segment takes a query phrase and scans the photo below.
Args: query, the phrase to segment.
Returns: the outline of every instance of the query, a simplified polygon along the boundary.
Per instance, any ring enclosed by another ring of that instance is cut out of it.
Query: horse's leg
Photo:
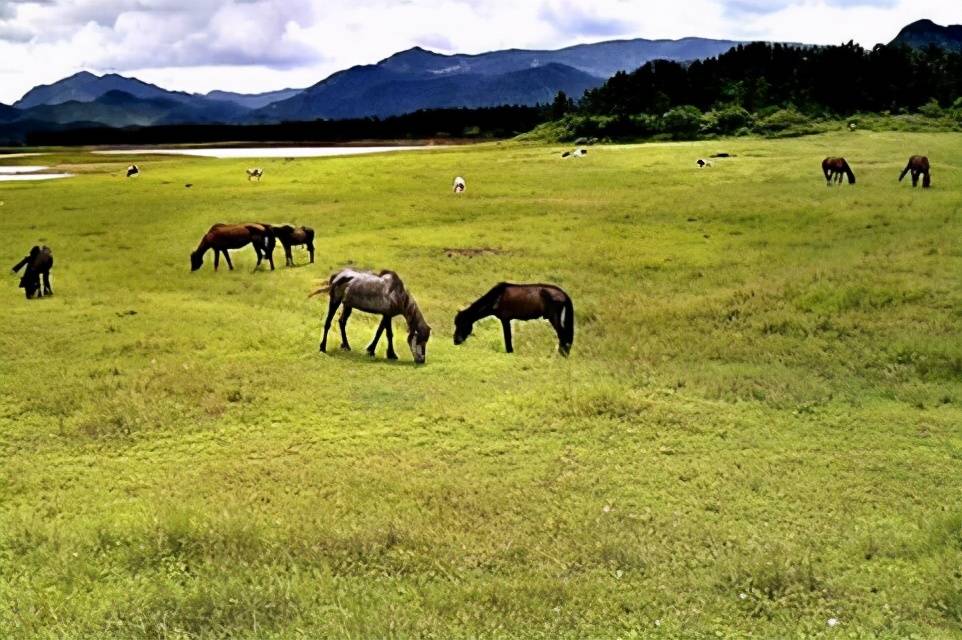
[[[398,357],[394,349],[393,340],[394,333],[393,335],[392,319],[385,315],[384,322],[387,336],[388,346],[386,356],[388,360],[397,360]]]
[[[331,294],[329,305],[328,313],[325,321],[322,339],[319,346],[319,350],[322,352],[326,352],[326,346],[328,333],[334,316],[341,302],[342,301]]]
[[[501,321],[502,325],[505,344],[506,352],[509,353],[513,353],[512,335],[511,331],[510,320],[502,318]]]
[[[266,241],[266,245],[264,251],[266,255],[272,271],[275,270],[275,264],[273,258],[273,252],[276,245],[276,241],[273,237],[269,237]]]
[[[223,254],[226,262],[230,270],[234,269],[227,249],[222,249]]]
[[[311,241],[307,243],[307,248],[309,252],[310,259],[310,263],[313,264],[314,262],[315,247],[312,241]]]
[[[341,336],[341,349],[347,351],[351,350],[346,332],[346,327],[353,308],[345,304],[342,311],[339,321],[339,324]]]
[[[294,265],[291,246],[290,244],[284,244],[285,257],[286,261],[286,266],[293,267]]]
[[[218,249],[214,249],[214,268],[215,272],[217,271],[219,267],[220,255],[220,250]]]
[[[558,305],[551,308],[547,317],[549,322],[556,332],[557,337],[559,341],[559,352],[567,356],[563,341],[564,331],[564,327],[561,319],[561,315],[563,310],[563,305]]]
[[[385,325],[391,321],[385,316],[382,320],[377,329],[373,339],[367,348],[367,351],[370,356],[375,356],[376,348],[382,334],[385,329]]]
[[[49,270],[43,272],[44,290],[45,295],[52,295],[52,289],[50,283],[50,277]]]
[[[252,243],[255,253],[257,260],[255,267],[255,270],[260,266],[263,258],[263,254],[256,241]]]
[[[917,187],[919,179],[920,174],[921,173],[913,169],[912,174],[912,183],[913,187]]]

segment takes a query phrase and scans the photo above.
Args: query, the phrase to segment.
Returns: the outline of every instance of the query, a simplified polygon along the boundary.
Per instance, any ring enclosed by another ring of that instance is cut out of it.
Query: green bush
[[[708,132],[712,132],[722,134],[732,134],[742,130],[750,129],[754,122],[754,117],[745,108],[738,106],[729,106],[720,109],[714,110],[705,114],[704,119],[703,129]]]
[[[941,118],[944,114],[943,110],[938,102],[934,99],[919,108],[919,113],[925,117],[934,118]]]
[[[698,108],[690,105],[686,105],[673,108],[665,113],[662,117],[662,123],[664,131],[676,138],[686,138],[695,137],[701,128],[703,120],[703,114]]]
[[[760,132],[768,134],[775,134],[803,130],[810,127],[812,122],[808,117],[792,108],[787,108],[776,111],[759,121],[756,127]]]

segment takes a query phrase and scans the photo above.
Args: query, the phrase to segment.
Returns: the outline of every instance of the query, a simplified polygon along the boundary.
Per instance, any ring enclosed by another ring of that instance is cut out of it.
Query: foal
[[[931,186],[930,173],[930,165],[927,157],[918,155],[913,155],[909,160],[906,166],[901,173],[898,179],[900,183],[907,173],[911,172],[912,182],[913,187],[917,187],[920,174],[923,178],[922,184],[923,188],[928,188]]]
[[[555,330],[559,340],[559,351],[564,357],[569,354],[574,338],[574,308],[570,297],[559,287],[548,284],[514,284],[503,282],[498,284],[467,308],[457,313],[455,320],[454,345],[460,345],[470,336],[475,322],[489,316],[496,316],[502,323],[506,351],[511,354],[513,350],[510,320],[518,320],[547,319]]]
[[[373,357],[382,332],[386,331],[388,343],[387,358],[393,360],[398,359],[393,344],[392,317],[402,314],[408,325],[408,343],[415,362],[420,364],[426,361],[426,344],[429,339],[431,330],[416,303],[397,274],[391,271],[382,271],[377,274],[370,272],[344,269],[332,275],[328,284],[313,293],[308,297],[327,292],[330,296],[329,307],[319,348],[321,352],[326,352],[328,331],[338,307],[343,303],[344,307],[339,322],[341,337],[341,349],[350,350],[346,329],[347,323],[353,309],[381,315],[382,320],[367,351]]]
[[[285,252],[286,266],[294,266],[291,246],[306,245],[310,258],[310,263],[314,264],[314,258],[315,248],[313,243],[315,234],[314,230],[309,227],[301,226],[296,228],[291,225],[283,225],[279,226],[271,226],[275,236],[281,243]]]
[[[273,252],[276,242],[270,225],[258,223],[236,224],[227,224],[219,223],[212,226],[202,239],[197,249],[191,253],[191,271],[197,271],[203,264],[203,256],[210,249],[214,249],[214,270],[218,270],[220,254],[224,256],[229,268],[233,271],[233,266],[227,249],[238,249],[252,243],[257,257],[257,265],[259,267],[264,257],[268,259],[271,270],[274,270]]]
[[[26,267],[19,283],[19,288],[23,288],[27,299],[31,299],[36,294],[38,298],[47,295],[52,295],[49,272],[53,265],[52,251],[46,246],[33,246],[29,254],[12,267],[12,272],[17,273],[21,268]],[[41,276],[43,280],[43,287],[41,291]]]
[[[822,165],[822,170],[829,186],[835,181],[841,184],[843,175],[847,176],[849,184],[856,184],[856,177],[845,159],[840,157],[830,157],[823,160]]]

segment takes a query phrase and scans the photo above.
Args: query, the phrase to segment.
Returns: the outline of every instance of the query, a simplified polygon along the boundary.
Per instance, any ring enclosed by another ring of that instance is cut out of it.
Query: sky
[[[128,74],[170,89],[204,92],[214,89],[253,92],[312,85],[334,72],[354,65],[372,63],[415,45],[443,53],[474,53],[505,48],[554,48],[618,38],[676,38],[688,36],[833,44],[854,40],[867,47],[891,40],[904,25],[924,17],[942,24],[962,23],[962,2],[955,0],[581,0],[0,0],[0,102],[11,104],[33,86],[52,82],[82,70]]]

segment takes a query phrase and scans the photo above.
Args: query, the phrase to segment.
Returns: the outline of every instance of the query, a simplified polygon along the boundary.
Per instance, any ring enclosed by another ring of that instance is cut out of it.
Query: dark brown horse
[[[191,271],[196,271],[202,266],[204,254],[210,249],[214,249],[214,270],[218,270],[220,253],[224,256],[229,268],[234,269],[227,250],[238,249],[250,244],[254,247],[257,258],[258,267],[265,256],[268,260],[272,271],[274,269],[273,252],[276,241],[269,225],[260,223],[232,224],[219,223],[212,226],[202,239],[197,249],[190,254],[191,264]]]
[[[314,255],[315,251],[314,242],[315,233],[312,228],[303,226],[297,227],[290,225],[271,226],[275,236],[281,243],[285,252],[286,266],[294,266],[293,258],[291,248],[293,246],[306,245],[310,258],[310,263],[314,264]]]
[[[927,157],[919,155],[913,155],[909,160],[906,166],[902,171],[899,177],[900,183],[907,173],[911,172],[912,182],[913,187],[917,187],[920,174],[923,178],[922,184],[923,188],[928,188],[931,186],[930,173],[930,165]]]
[[[461,345],[472,333],[473,324],[480,319],[491,316],[498,318],[502,324],[506,351],[511,354],[513,350],[510,320],[518,320],[547,319],[555,330],[559,340],[559,352],[566,357],[570,351],[574,337],[574,309],[570,297],[559,287],[548,284],[514,284],[503,282],[498,284],[467,308],[457,313],[455,320],[454,345]]]
[[[53,265],[52,253],[49,247],[33,246],[29,254],[13,266],[12,270],[15,274],[22,268],[26,267],[19,283],[19,287],[24,289],[27,300],[32,298],[36,294],[38,298],[47,295],[52,295],[49,272]],[[41,291],[41,276],[43,280],[43,287]]]
[[[835,181],[841,184],[843,175],[847,176],[849,184],[855,184],[856,180],[855,176],[849,165],[845,159],[840,157],[829,157],[822,161],[822,170],[829,186]]]

